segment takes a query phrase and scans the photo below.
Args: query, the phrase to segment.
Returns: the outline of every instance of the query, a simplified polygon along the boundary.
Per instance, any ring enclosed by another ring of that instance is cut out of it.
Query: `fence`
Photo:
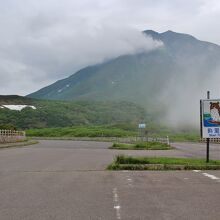
[[[134,142],[149,141],[154,141],[163,143],[167,143],[169,146],[170,142],[169,137],[161,138],[143,137],[32,137],[32,138],[36,139],[57,140],[65,140],[82,141],[93,141],[110,142],[115,142],[130,143]]]
[[[220,138],[210,138],[210,143],[216,143],[220,144]],[[201,142],[207,143],[205,142],[207,141],[206,138],[202,138],[204,139],[201,139]]]
[[[0,130],[0,143],[3,143],[16,142],[20,140],[23,140],[26,136],[24,131],[20,131],[6,130]]]

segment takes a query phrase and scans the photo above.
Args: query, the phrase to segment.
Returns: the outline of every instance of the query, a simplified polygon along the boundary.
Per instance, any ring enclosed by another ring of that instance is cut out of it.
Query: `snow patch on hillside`
[[[28,107],[33,108],[31,109],[36,109],[36,107],[35,106],[25,105],[4,105],[0,106],[0,108],[6,108],[12,110],[20,111],[25,108]]]
[[[71,86],[68,84],[66,85],[64,85],[66,86],[62,88],[56,91],[59,93],[60,93],[67,88]]]

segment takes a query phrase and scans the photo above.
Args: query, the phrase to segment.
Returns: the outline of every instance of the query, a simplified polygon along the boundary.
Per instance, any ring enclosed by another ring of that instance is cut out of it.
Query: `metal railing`
[[[209,142],[210,140],[210,143],[216,143],[220,144],[220,138],[210,138]],[[201,139],[201,143],[202,142],[206,143],[207,139],[206,138],[202,138],[204,139]]]
[[[170,144],[170,141],[168,136],[164,138],[160,138],[144,137],[139,137],[133,136],[135,137],[31,137],[34,139],[38,139],[38,140],[42,139],[51,140],[64,140],[81,141],[93,141],[110,142],[116,142],[129,143],[145,141],[154,141],[164,143]]]
[[[15,142],[25,139],[26,135],[24,131],[20,131],[8,130],[0,130],[0,143],[4,143]]]

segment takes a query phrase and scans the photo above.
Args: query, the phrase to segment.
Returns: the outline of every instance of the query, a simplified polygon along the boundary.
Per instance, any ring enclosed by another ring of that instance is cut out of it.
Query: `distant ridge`
[[[122,123],[131,124],[136,124],[142,119],[146,117],[146,111],[141,107],[132,103],[126,102],[102,102],[80,101],[65,101],[43,100],[33,99],[20,96],[0,96],[0,125],[5,125],[10,124],[22,129],[29,128],[61,127],[75,126],[88,125],[101,125],[124,124]]]

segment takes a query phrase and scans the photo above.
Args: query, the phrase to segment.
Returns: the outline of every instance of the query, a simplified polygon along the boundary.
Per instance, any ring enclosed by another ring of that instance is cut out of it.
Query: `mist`
[[[198,68],[199,65],[196,57],[196,60],[190,60],[195,65],[189,65],[189,63],[182,63],[181,66],[186,66],[181,70],[174,75],[163,85],[162,92],[159,94],[158,101],[164,108],[164,114],[163,123],[171,127],[182,128],[191,128],[200,129],[200,99],[207,99],[207,91],[210,91],[211,99],[220,99],[219,75],[220,71],[220,65],[218,65],[208,71],[204,68],[202,70],[203,66],[201,63],[201,68]]]

